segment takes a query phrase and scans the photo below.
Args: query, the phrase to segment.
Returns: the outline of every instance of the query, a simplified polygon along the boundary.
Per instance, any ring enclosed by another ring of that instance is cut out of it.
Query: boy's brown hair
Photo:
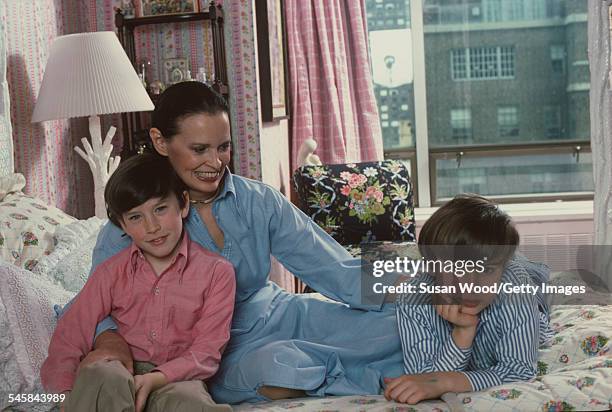
[[[116,170],[110,177],[105,188],[105,198],[107,213],[110,221],[119,227],[124,213],[140,205],[153,198],[163,198],[175,195],[181,208],[185,206],[186,201],[183,193],[188,189],[178,176],[167,158],[156,154],[144,153],[130,158],[122,162]]]
[[[497,204],[481,196],[473,194],[461,194],[440,207],[425,223],[419,234],[418,241],[419,249],[423,257],[428,259],[445,258],[452,258],[452,256],[440,256],[440,250],[448,250],[442,247],[451,247],[461,246],[462,254],[468,253],[474,257],[486,257],[491,264],[497,263],[504,264],[513,256],[520,241],[519,235],[509,215],[500,209]]]

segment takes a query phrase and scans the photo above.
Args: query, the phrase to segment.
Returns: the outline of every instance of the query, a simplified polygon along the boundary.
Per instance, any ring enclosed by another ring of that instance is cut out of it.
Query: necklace
[[[220,184],[214,194],[210,197],[206,199],[190,199],[190,203],[194,205],[206,205],[211,203],[217,198],[222,186],[221,184]]]

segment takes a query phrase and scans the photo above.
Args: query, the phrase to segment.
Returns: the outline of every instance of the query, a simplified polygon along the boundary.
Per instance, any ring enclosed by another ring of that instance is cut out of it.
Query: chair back
[[[409,175],[409,166],[407,162],[395,160],[386,161],[328,165],[309,165],[300,167],[295,171],[293,179],[299,202],[299,208],[310,217],[342,245],[358,244],[365,241],[416,241],[412,186]]]

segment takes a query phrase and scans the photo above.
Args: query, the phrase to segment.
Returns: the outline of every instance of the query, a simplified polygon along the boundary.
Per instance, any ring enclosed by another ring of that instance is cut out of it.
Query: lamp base
[[[107,218],[106,205],[105,207],[104,192],[105,186],[109,178],[119,165],[121,159],[120,156],[111,156],[113,148],[111,141],[115,134],[116,130],[114,126],[110,126],[103,143],[101,136],[101,126],[99,115],[89,116],[89,130],[92,143],[90,144],[86,137],[81,139],[85,151],[76,145],[74,149],[88,164],[92,172],[94,183],[95,216],[102,219]]]

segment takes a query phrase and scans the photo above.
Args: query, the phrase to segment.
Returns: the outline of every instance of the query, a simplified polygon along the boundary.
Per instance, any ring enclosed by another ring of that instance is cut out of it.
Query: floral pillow
[[[303,166],[295,171],[294,180],[300,203],[300,208],[341,244],[358,244],[364,241],[381,241],[385,240],[404,241],[416,241],[412,187],[409,175],[409,166],[404,162],[393,160],[386,160],[379,162],[367,162],[363,163],[313,166]]]
[[[52,206],[46,204],[42,201],[19,192],[8,193],[0,203],[0,259],[4,261],[29,270],[33,269],[42,257],[51,253],[55,246],[55,240],[54,233],[59,226],[77,220],[62,211]]]

